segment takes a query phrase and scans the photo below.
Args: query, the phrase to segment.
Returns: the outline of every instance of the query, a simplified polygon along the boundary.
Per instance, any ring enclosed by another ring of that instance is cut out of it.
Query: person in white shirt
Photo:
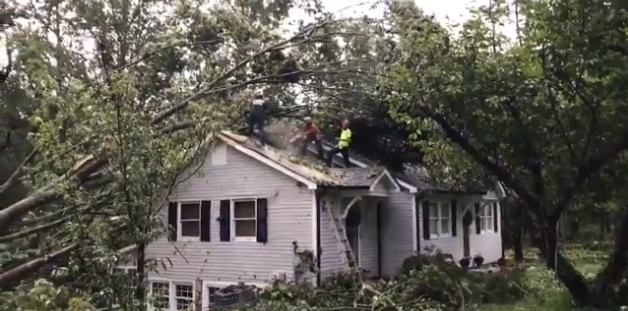
[[[256,92],[252,100],[250,113],[247,120],[247,133],[250,137],[255,134],[254,130],[257,126],[257,135],[261,143],[264,144],[266,143],[266,135],[264,130],[265,120],[264,112],[265,98],[261,92]]]

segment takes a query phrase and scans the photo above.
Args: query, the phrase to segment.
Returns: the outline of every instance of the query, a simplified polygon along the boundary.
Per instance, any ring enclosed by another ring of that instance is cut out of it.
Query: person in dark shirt
[[[265,124],[264,107],[265,101],[264,95],[259,91],[254,94],[253,99],[251,103],[251,110],[249,115],[247,119],[247,135],[251,136],[255,134],[254,132],[255,126],[257,129],[257,135],[262,145],[266,144],[267,140],[266,135],[264,128]]]
[[[305,155],[308,145],[313,141],[316,146],[320,159],[324,160],[323,148],[321,138],[322,140],[322,135],[317,125],[313,123],[311,118],[306,117],[304,121],[304,125],[301,134],[302,139],[303,139],[300,151],[301,155]]]

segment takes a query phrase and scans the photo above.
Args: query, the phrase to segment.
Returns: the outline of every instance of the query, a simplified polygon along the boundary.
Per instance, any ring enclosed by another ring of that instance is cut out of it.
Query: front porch
[[[347,270],[348,266],[340,263],[342,256],[343,248],[347,247],[351,249],[356,264],[365,271],[366,276],[379,276],[381,258],[381,224],[379,220],[390,196],[400,191],[395,179],[385,170],[381,169],[374,174],[374,169],[354,168],[331,170],[336,174],[342,174],[343,178],[352,180],[353,187],[339,187],[328,189],[322,199],[325,205],[323,209],[330,208],[333,216],[329,216],[323,211],[321,215],[321,238],[322,258],[321,270],[324,275]],[[335,226],[342,226],[342,230],[336,230]],[[357,182],[361,178],[365,182]],[[336,231],[342,232],[336,235]]]
[[[379,195],[362,195],[360,196],[348,196],[338,198],[332,206],[337,212],[343,224],[347,240],[355,257],[356,262],[359,267],[365,271],[365,275],[372,277],[379,276],[381,257],[380,251],[382,238],[381,233],[381,223],[380,219],[387,202],[387,197]]]

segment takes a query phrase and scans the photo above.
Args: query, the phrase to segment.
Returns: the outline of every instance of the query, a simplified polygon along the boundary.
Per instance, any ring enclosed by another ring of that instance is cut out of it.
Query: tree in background
[[[507,13],[505,1],[496,1],[478,9],[456,36],[448,37],[431,31],[433,23],[410,2],[400,1],[391,6],[391,21],[399,39],[395,61],[385,66],[388,75],[379,80],[389,88],[390,113],[398,120],[410,123],[417,131],[430,131],[429,139],[418,141],[434,178],[458,184],[467,179],[483,180],[492,179],[501,181],[521,203],[523,216],[528,219],[528,229],[547,264],[565,285],[577,303],[588,306],[623,305],[627,296],[623,283],[628,257],[628,214],[624,208],[618,226],[615,248],[606,266],[593,281],[586,280],[560,250],[557,228],[560,217],[578,204],[587,209],[591,200],[611,201],[616,190],[625,187],[625,151],[628,147],[628,129],[625,124],[627,108],[626,70],[628,65],[624,36],[627,18],[625,3],[618,1],[518,1],[516,7],[518,38],[512,43],[495,29]]]

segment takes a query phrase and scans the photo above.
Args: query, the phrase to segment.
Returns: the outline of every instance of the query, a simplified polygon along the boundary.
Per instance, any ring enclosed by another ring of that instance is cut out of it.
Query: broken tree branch
[[[62,224],[71,217],[67,216],[62,218],[55,221],[38,226],[34,227],[7,235],[0,237],[0,243],[7,243],[24,237],[56,227]]]
[[[72,208],[67,208],[50,213],[37,217],[29,219],[24,220],[17,224],[19,226],[23,226],[21,227],[35,225],[45,221],[48,221],[66,213],[72,211],[76,209],[76,207],[70,207]]]
[[[70,181],[74,181],[80,185],[83,182],[94,172],[106,164],[106,161],[100,160],[91,154],[80,161],[69,171],[62,177],[48,185],[32,193],[25,198],[0,211],[0,227],[8,227],[12,221],[24,215],[40,205],[51,201],[60,196],[59,191],[55,188],[58,183],[65,180]]]
[[[232,75],[236,71],[244,67],[254,59],[266,53],[276,50],[282,50],[290,43],[299,40],[296,44],[302,44],[309,41],[313,41],[319,38],[329,36],[329,34],[325,34],[320,36],[311,37],[301,40],[305,33],[313,31],[331,23],[336,21],[334,20],[327,20],[311,27],[306,30],[302,31],[287,39],[281,41],[261,50],[244,60],[240,62],[235,66],[219,75],[204,87],[186,98],[180,102],[168,108],[164,111],[160,113],[152,120],[152,124],[155,125],[160,123],[177,112],[183,109],[191,102],[200,98],[212,89],[216,84]]]
[[[0,275],[0,288],[7,286],[10,283],[24,278],[28,275],[38,270],[48,263],[52,260],[57,258],[68,254],[74,250],[78,248],[79,243],[73,243],[68,246],[47,255],[37,258],[12,269],[1,274]]]
[[[17,219],[24,215],[36,207],[56,199],[61,196],[59,192],[55,187],[59,182],[63,182],[69,180],[75,181],[79,185],[85,182],[85,177],[103,166],[107,163],[106,159],[98,159],[94,156],[90,156],[76,163],[74,168],[69,171],[63,176],[51,183],[37,190],[30,194],[25,198],[17,202],[0,212],[0,227],[8,227]],[[311,41],[330,35],[331,34],[325,34],[318,36],[314,36],[303,39],[303,31],[294,36],[264,49],[221,74],[202,89],[192,94],[178,103],[168,108],[156,116],[151,123],[155,125],[159,124],[166,119],[187,106],[190,102],[197,99],[213,90],[214,86],[250,62],[254,60],[255,57],[274,50],[280,50],[284,48],[288,45],[302,44]],[[169,134],[180,130],[189,128],[194,126],[194,122],[189,121],[160,129],[163,134]],[[308,32],[325,26],[337,20],[327,20],[308,28]],[[265,80],[263,76],[248,84],[257,83],[261,83]]]
[[[19,175],[20,177],[21,172],[26,165],[28,163],[34,158],[38,151],[38,147],[32,150],[32,151],[18,167],[14,172],[9,178],[8,180],[4,182],[0,188],[0,195],[2,194],[8,189],[15,183],[19,180]]]

